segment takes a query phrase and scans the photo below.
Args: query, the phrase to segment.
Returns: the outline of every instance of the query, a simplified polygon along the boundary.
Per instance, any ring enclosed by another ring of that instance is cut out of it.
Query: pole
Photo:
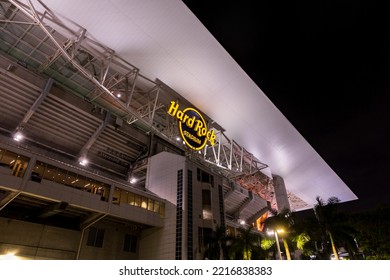
[[[276,242],[277,247],[279,258],[279,260],[282,260],[281,250],[280,247],[278,235],[276,230],[274,231]]]

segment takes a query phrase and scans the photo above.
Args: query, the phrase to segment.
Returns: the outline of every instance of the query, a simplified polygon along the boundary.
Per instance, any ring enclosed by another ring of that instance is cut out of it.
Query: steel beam
[[[44,87],[43,90],[39,96],[24,116],[22,120],[19,123],[16,129],[16,131],[22,131],[27,123],[31,117],[35,112],[42,102],[46,97],[48,95],[53,83],[53,79],[51,78],[49,78]]]
[[[185,149],[176,139],[179,133],[174,131],[177,126],[173,118],[169,118],[167,113],[163,111],[164,103],[159,101],[160,90],[157,83],[140,74],[138,69],[112,52],[107,56],[109,49],[86,37],[86,30],[76,31],[60,22],[56,21],[56,17],[50,10],[45,10],[43,15],[39,15],[30,0],[27,5],[15,0],[9,1],[31,20],[31,24],[38,25],[50,41],[55,45],[59,56],[63,57],[76,71],[90,87],[94,85],[97,89],[92,92],[98,92],[97,96],[90,98],[91,102],[100,97],[103,93],[109,97],[113,107],[107,110],[116,109],[129,124],[137,123],[143,129],[159,136],[180,148]],[[229,178],[256,173],[268,166],[257,159],[232,139],[228,138],[221,130],[214,129],[218,137],[215,147],[206,146],[201,154],[189,151],[192,157],[208,165],[214,166],[220,173]],[[77,40],[69,39],[71,43],[65,46],[53,36],[53,31],[47,28],[52,22],[71,33],[73,38],[78,35]],[[93,74],[77,61],[77,52],[80,48],[99,63],[93,63],[93,67],[100,68]],[[155,98],[150,98],[150,91],[147,100],[142,99],[145,93],[141,87],[146,84],[155,86],[151,90],[158,89]],[[124,102],[113,93],[121,84],[126,94]],[[86,147],[81,151],[86,152],[91,143],[86,143]],[[103,104],[107,104],[107,100],[99,99]],[[134,76],[130,82],[130,75]],[[94,141],[92,136],[89,142]],[[88,44],[82,43],[88,40]]]
[[[81,157],[86,157],[90,148],[95,142],[103,131],[107,125],[110,119],[111,115],[109,111],[106,111],[105,119],[104,120],[95,131],[93,135],[91,135],[91,136],[81,149],[80,154]]]

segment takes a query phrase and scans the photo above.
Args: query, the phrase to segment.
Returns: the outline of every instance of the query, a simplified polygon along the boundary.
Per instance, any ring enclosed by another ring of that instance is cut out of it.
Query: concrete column
[[[35,155],[31,157],[28,163],[28,165],[24,174],[20,190],[22,191],[25,187],[27,183],[31,180],[31,176],[35,165],[37,160]]]
[[[276,202],[277,202],[278,212],[279,212],[286,208],[287,209],[291,210],[290,207],[287,193],[283,178],[281,176],[273,174],[273,182],[275,194]]]

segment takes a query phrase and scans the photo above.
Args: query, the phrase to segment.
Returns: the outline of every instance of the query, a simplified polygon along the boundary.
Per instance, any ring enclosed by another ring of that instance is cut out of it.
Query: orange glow
[[[260,217],[256,220],[256,226],[257,230],[262,231],[263,231],[265,223],[265,221],[268,217],[268,212],[265,213]]]

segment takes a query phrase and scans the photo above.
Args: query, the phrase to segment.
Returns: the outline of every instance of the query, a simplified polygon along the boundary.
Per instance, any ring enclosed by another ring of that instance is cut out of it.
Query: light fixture
[[[89,165],[88,164],[88,159],[84,157],[83,157],[79,159],[79,164],[83,166]]]
[[[20,131],[18,131],[13,135],[13,139],[18,142],[22,140],[23,140],[24,136]]]
[[[130,184],[131,183],[133,184],[137,182],[137,179],[134,177],[133,176],[130,180]]]

